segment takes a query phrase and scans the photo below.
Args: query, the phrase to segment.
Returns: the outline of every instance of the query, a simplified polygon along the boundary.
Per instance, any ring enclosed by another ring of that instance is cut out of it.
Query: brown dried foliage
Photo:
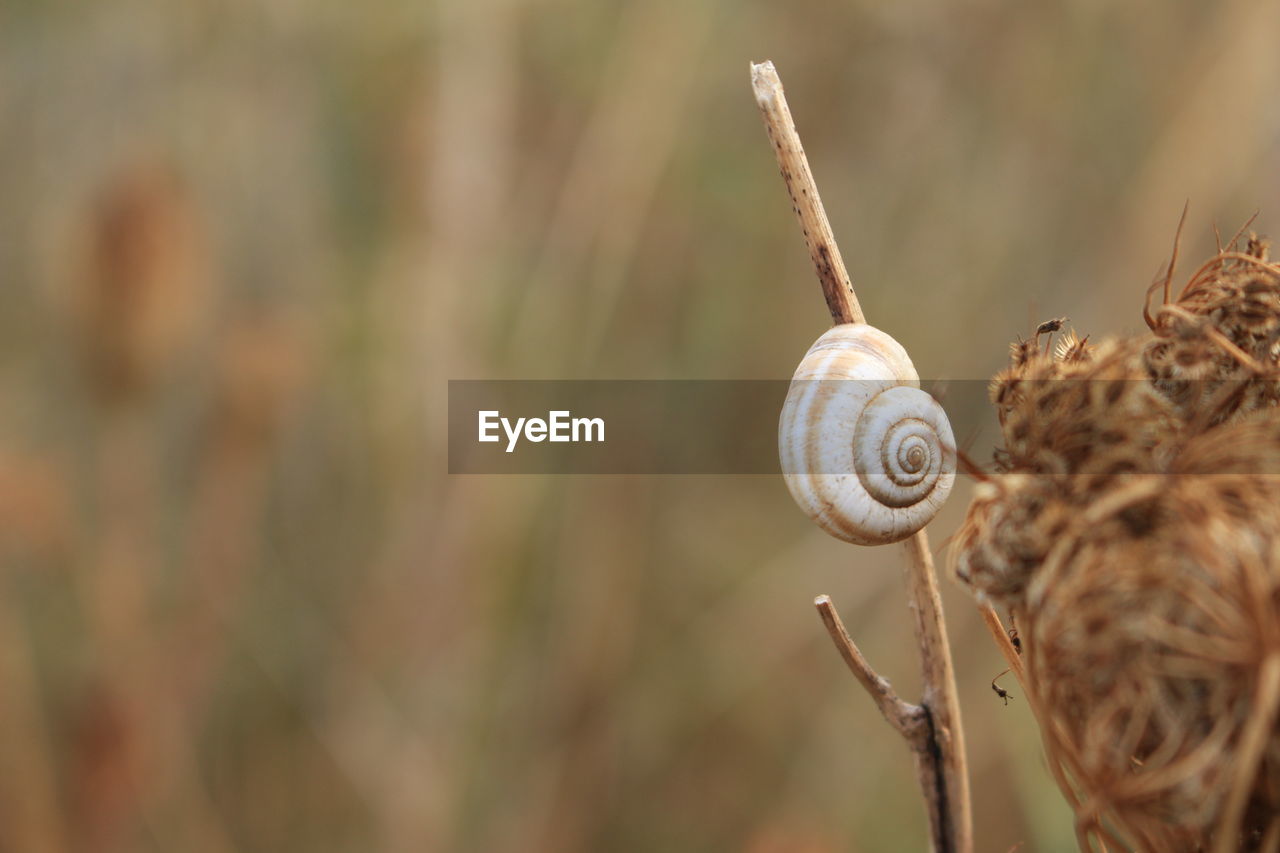
[[[1268,262],[1265,242],[1252,237],[1245,252],[1221,251],[1194,274],[1179,296],[1149,316],[1149,333],[1092,343],[1065,335],[1054,352],[1036,337],[1014,344],[1010,365],[990,385],[1005,442],[995,461],[1001,475],[980,482],[953,555],[956,574],[980,596],[1009,611],[1021,632],[1025,681],[1054,772],[1076,812],[1081,848],[1125,846],[1143,850],[1275,849],[1280,833],[1280,736],[1275,723],[1280,696],[1280,378],[1280,267]]]

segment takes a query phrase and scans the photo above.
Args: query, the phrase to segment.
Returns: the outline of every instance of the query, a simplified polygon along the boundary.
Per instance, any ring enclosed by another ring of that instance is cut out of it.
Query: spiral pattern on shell
[[[825,531],[841,540],[866,546],[901,541],[921,529],[937,514],[955,484],[955,441],[946,414],[936,400],[918,387],[918,376],[904,348],[886,333],[865,324],[842,324],[827,331],[811,347],[794,375],[779,422],[779,451],[784,477],[795,502]]]

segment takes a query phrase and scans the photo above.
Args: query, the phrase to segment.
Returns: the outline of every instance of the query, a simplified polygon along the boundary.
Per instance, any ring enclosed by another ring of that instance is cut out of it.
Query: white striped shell
[[[855,544],[870,545],[901,541],[921,529],[937,514],[955,483],[955,443],[947,416],[937,401],[918,387],[918,376],[904,348],[884,332],[865,324],[842,324],[827,331],[812,345],[793,377],[779,423],[779,450],[783,474],[794,500],[822,528],[835,537]]]

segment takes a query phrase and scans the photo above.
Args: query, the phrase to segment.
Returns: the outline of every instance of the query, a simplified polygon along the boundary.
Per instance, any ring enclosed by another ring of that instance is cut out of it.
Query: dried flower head
[[[1010,611],[1019,626],[1027,685],[1053,763],[1075,809],[1082,844],[1092,837],[1151,851],[1259,848],[1264,837],[1280,841],[1280,584],[1280,304],[1280,268],[1266,261],[1266,242],[1252,238],[1247,252],[1222,251],[1197,271],[1177,299],[1155,311],[1148,334],[1091,344],[1067,334],[1054,351],[1033,341],[1014,344],[1010,366],[993,379],[991,393],[1004,437],[995,476],[979,485],[953,552],[953,569],[977,594]]]

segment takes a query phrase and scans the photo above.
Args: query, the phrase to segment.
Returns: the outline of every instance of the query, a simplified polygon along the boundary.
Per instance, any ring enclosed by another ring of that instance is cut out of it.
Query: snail
[[[840,324],[825,332],[811,347],[794,374],[779,422],[779,453],[785,481],[796,503],[825,531],[839,539],[863,546],[902,541],[924,527],[938,512],[955,483],[955,443],[947,416],[935,399],[918,387],[918,376],[904,348],[889,335],[867,324]]]

